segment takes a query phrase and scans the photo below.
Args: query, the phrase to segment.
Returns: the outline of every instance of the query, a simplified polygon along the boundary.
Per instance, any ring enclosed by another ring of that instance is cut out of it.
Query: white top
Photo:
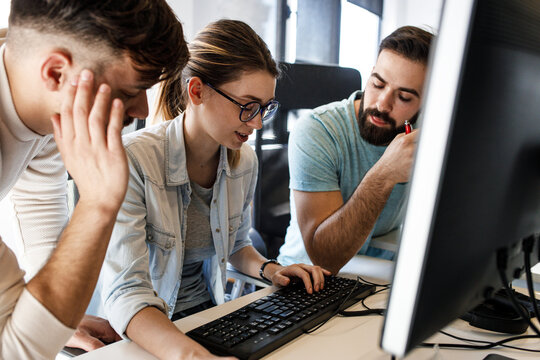
[[[0,359],[53,359],[75,331],[64,325],[58,320],[38,301],[24,287],[23,271],[19,269],[16,258],[12,252],[0,239],[0,286]]]
[[[0,47],[0,58],[0,200],[7,196],[11,202],[10,205],[13,218],[2,220],[2,226],[11,225],[14,238],[9,240],[21,250],[19,261],[26,274],[27,281],[34,276],[45,263],[56,246],[57,239],[68,220],[67,191],[67,174],[52,135],[41,136],[26,127],[17,114],[11,96],[3,59],[4,47]]]
[[[0,199],[6,196],[10,188],[19,231],[15,234],[24,239],[25,261],[32,259],[30,270],[33,274],[39,270],[55,246],[57,237],[67,220],[66,183],[66,174],[52,136],[41,136],[34,133],[26,127],[18,117],[13,104],[3,60],[4,48],[0,49]],[[0,359],[52,359],[74,332],[59,321],[24,288],[24,272],[19,267],[15,256],[0,238]],[[63,182],[63,205],[59,200],[62,186]]]

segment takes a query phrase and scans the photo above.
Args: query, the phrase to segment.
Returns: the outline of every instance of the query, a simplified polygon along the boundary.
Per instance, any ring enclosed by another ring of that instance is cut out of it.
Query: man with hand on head
[[[289,139],[289,157],[291,198],[291,222],[278,259],[283,265],[298,262],[313,263],[336,273],[357,253],[391,260],[395,254],[390,251],[370,247],[371,237],[383,235],[398,228],[403,218],[405,184],[409,178],[418,133],[414,130],[409,134],[405,134],[405,121],[414,124],[419,112],[432,34],[416,27],[406,26],[396,30],[381,42],[377,61],[367,82],[364,93],[356,91],[348,99],[318,107],[297,123]]]
[[[165,0],[82,1],[12,0],[8,31],[5,43],[0,49],[0,199],[9,196],[18,226],[17,240],[22,244],[21,265],[31,279],[26,286],[13,253],[0,240],[0,358],[51,358],[58,352],[83,318],[78,330],[68,345],[90,350],[104,345],[97,337],[109,343],[119,338],[104,319],[83,316],[95,286],[117,213],[125,194],[128,170],[120,136],[121,127],[135,118],[145,118],[148,113],[146,89],[161,80],[177,76],[188,59],[188,52],[181,25]],[[80,199],[68,224],[67,194],[67,175],[64,163],[79,189]],[[52,135],[53,123],[56,142]]]

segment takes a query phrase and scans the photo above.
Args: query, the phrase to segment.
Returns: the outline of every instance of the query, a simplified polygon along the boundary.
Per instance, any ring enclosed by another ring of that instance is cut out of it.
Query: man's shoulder
[[[360,91],[355,91],[347,98],[340,100],[331,102],[317,107],[313,110],[313,114],[322,117],[326,116],[330,116],[338,114],[342,116],[346,116],[349,117],[354,116],[354,101],[363,93]]]
[[[356,116],[354,110],[354,99],[352,95],[350,98],[337,101],[320,106],[304,114],[299,120],[294,128],[295,132],[301,136],[318,137],[327,135],[333,138],[338,139],[349,136],[355,133]]]

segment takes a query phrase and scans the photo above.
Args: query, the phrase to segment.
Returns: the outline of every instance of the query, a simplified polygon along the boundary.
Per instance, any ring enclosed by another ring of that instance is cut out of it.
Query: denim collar
[[[168,186],[177,186],[189,183],[189,176],[187,171],[185,147],[183,127],[184,119],[184,112],[172,120],[166,131],[165,158],[165,173],[166,181]],[[221,174],[224,170],[228,177],[231,173],[230,167],[227,158],[227,148],[220,144],[220,158],[217,172],[216,183],[219,179]]]

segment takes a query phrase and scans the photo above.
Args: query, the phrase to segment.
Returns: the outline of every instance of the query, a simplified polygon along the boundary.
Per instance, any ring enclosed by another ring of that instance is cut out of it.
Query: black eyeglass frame
[[[280,103],[276,100],[272,100],[265,105],[263,105],[256,101],[252,101],[245,104],[241,104],[226,94],[209,83],[205,82],[204,84],[211,88],[218,93],[233,103],[241,108],[239,116],[239,120],[242,122],[248,122],[255,118],[261,112],[261,120],[266,121],[272,119],[275,115],[280,105]],[[244,110],[248,111],[250,110],[246,108],[251,104],[257,104],[259,107],[258,111],[255,112],[245,120],[242,119],[242,114]],[[276,105],[271,114],[271,116],[266,118],[262,115],[265,109],[272,105]]]

